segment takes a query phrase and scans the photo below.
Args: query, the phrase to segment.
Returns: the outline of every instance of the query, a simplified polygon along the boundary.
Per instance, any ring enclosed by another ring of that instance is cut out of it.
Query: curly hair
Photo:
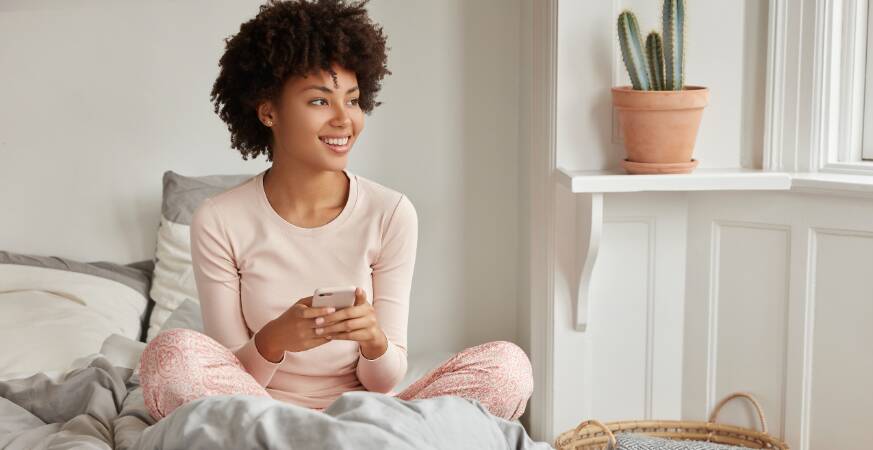
[[[211,91],[211,97],[217,115],[226,123],[231,135],[231,147],[240,151],[244,160],[265,153],[268,161],[272,161],[272,132],[259,121],[256,108],[264,100],[279,101],[284,82],[292,77],[308,75],[323,70],[329,72],[336,84],[336,74],[331,65],[336,64],[356,74],[359,90],[359,106],[367,114],[382,103],[375,100],[384,76],[392,74],[387,68],[386,39],[380,27],[371,21],[364,7],[370,0],[347,4],[340,0],[291,1],[271,0],[260,6],[257,16],[242,24],[237,34],[225,39],[226,49],[219,62],[220,71]]]

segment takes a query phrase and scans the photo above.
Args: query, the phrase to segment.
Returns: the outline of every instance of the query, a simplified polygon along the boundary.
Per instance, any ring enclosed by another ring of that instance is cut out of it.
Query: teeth
[[[348,142],[349,138],[350,137],[346,137],[342,138],[321,138],[322,141],[326,143],[331,145],[340,146],[344,145]]]

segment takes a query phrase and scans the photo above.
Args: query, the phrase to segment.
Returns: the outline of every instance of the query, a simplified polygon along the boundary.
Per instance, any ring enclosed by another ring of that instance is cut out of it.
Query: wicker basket
[[[604,424],[595,420],[587,420],[582,422],[575,428],[562,433],[555,441],[554,446],[559,450],[613,450],[616,444],[615,433],[637,433],[676,440],[691,440],[709,442],[754,448],[762,448],[780,450],[789,450],[789,446],[784,442],[767,434],[767,423],[761,407],[757,400],[748,393],[738,392],[727,396],[716,405],[707,422],[670,420],[662,421],[647,420],[643,421],[625,421],[611,422]],[[754,406],[758,414],[762,431],[715,423],[718,413],[728,401],[739,397],[748,399]],[[591,425],[599,428],[582,431]]]

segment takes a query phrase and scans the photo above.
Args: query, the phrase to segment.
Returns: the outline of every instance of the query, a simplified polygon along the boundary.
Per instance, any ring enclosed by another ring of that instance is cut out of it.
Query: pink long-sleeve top
[[[345,391],[366,390],[394,395],[393,387],[403,379],[407,368],[407,331],[409,300],[417,245],[418,223],[416,211],[407,196],[344,170],[349,180],[349,197],[341,213],[329,223],[315,228],[302,228],[287,222],[269,204],[263,186],[263,177],[269,168],[240,185],[206,200],[194,213],[190,229],[191,253],[205,333],[233,351],[249,373],[276,399],[315,409],[324,409]],[[300,299],[312,295],[316,288],[344,285],[362,286],[375,310],[378,321],[388,340],[388,350],[372,361],[364,357],[356,341],[338,340],[301,352],[286,351],[281,362],[274,363],[264,358],[255,346],[254,334]]]

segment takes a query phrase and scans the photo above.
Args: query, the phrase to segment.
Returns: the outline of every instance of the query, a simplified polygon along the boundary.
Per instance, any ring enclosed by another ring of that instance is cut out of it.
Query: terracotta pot
[[[612,87],[613,104],[618,112],[620,124],[623,131],[627,159],[623,162],[623,166],[628,173],[636,174],[647,173],[690,173],[697,165],[697,160],[691,159],[704,106],[708,104],[709,88],[697,86],[686,86],[682,91],[637,91],[630,86]]]

